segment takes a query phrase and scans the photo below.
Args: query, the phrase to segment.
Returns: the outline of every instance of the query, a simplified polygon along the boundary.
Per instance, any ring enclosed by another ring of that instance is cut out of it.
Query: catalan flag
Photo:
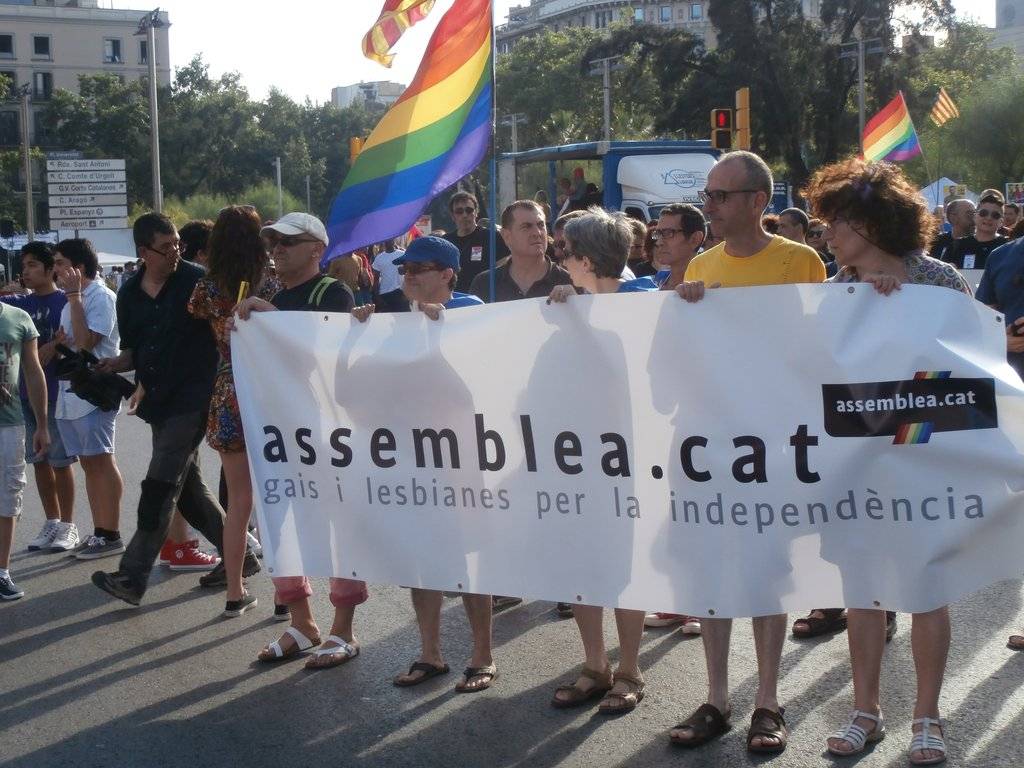
[[[436,0],[387,0],[376,23],[364,37],[362,47],[365,56],[390,68],[393,58],[390,51],[408,28],[425,18],[433,8]]]
[[[959,117],[960,113],[957,107],[944,88],[940,88],[936,101],[930,113],[929,117],[936,126],[941,126],[950,120]]]
[[[332,206],[327,227],[331,243],[323,260],[407,233],[433,198],[475,169],[487,152],[492,130],[492,23],[491,0],[456,0],[435,30],[413,81],[372,132],[348,174]]]
[[[892,162],[901,162],[921,154],[921,149],[916,132],[901,91],[893,100],[866,124],[862,138],[863,154],[866,161],[871,162],[883,161]]]

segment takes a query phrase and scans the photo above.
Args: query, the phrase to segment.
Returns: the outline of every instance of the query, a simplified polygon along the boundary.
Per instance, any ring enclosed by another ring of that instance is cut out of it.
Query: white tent
[[[103,268],[105,272],[109,271],[110,267],[117,266],[121,267],[130,262],[135,261],[134,257],[102,251],[97,253],[99,264]]]
[[[930,208],[935,208],[936,206],[943,205],[949,188],[959,186],[959,183],[947,177],[943,177],[929,185],[919,190],[920,194],[924,197]],[[976,203],[979,199],[977,194],[968,189],[965,197]]]

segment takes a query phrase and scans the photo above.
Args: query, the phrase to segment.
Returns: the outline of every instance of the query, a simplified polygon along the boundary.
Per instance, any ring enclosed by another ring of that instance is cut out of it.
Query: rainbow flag
[[[456,0],[433,34],[419,68],[411,84],[370,134],[333,203],[327,225],[330,243],[323,262],[341,254],[406,233],[433,198],[475,169],[487,152],[492,130],[492,23],[491,0]]]
[[[899,426],[893,438],[893,444],[925,444],[929,442],[934,426],[933,422],[920,422],[918,423],[905,423]],[[947,379],[951,377],[951,371],[917,371],[914,376],[914,380]]]
[[[866,124],[862,140],[864,159],[869,162],[885,161],[890,162],[901,162],[921,154],[921,149],[915,129],[901,91],[893,100]]]
[[[394,56],[390,55],[390,51],[406,30],[425,18],[433,8],[436,0],[387,0],[376,23],[364,37],[362,44],[363,53],[366,57],[376,61],[387,67],[391,66]]]

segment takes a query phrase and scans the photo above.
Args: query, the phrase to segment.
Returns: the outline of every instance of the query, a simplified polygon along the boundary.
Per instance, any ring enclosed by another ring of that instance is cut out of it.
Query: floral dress
[[[960,272],[952,265],[926,255],[916,253],[912,253],[903,257],[904,266],[907,276],[906,284],[927,285],[950,288],[973,296],[973,291],[969,284]],[[829,282],[842,283],[850,283],[861,282],[856,271],[844,266]]]
[[[226,295],[214,282],[205,277],[197,283],[188,305],[189,312],[198,319],[209,320],[221,358],[215,381],[208,418],[206,436],[208,444],[219,452],[231,453],[245,451],[245,445],[241,417],[232,374],[229,324],[237,297]],[[266,277],[255,295],[269,301],[282,287],[276,278]]]

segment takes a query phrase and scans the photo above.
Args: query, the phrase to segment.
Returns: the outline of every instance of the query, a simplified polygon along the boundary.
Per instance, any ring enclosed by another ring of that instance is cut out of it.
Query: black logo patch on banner
[[[996,428],[998,424],[994,380],[990,378],[951,378],[949,371],[917,372],[912,380],[822,385],[825,431],[832,437],[863,437],[892,435],[894,444],[926,444],[933,432],[957,431]]]

